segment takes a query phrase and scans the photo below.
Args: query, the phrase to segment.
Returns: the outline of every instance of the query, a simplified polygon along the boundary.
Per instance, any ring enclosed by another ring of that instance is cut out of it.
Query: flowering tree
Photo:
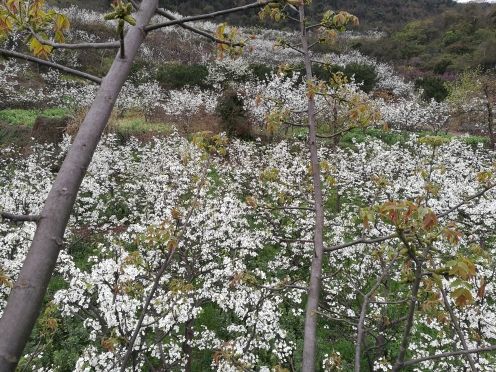
[[[27,369],[58,369],[62,363],[54,357],[66,347],[54,341],[75,318],[82,334],[72,369],[97,371],[194,369],[295,371],[301,363],[305,370],[398,370],[412,365],[423,371],[457,369],[490,370],[494,364],[496,308],[490,299],[494,296],[494,226],[496,222],[493,152],[436,136],[410,136],[405,144],[388,145],[378,140],[355,141],[345,150],[331,143],[349,130],[380,123],[379,111],[398,127],[443,123],[447,114],[444,107],[421,107],[404,99],[397,110],[382,102],[371,102],[356,84],[335,73],[328,82],[313,77],[313,64],[327,64],[310,51],[314,42],[327,39],[357,19],[346,13],[327,12],[319,24],[307,24],[304,1],[280,1],[263,8],[262,15],[294,18],[300,27],[299,33],[276,33],[292,62],[305,61],[305,79],[273,74],[262,81],[241,83],[240,93],[252,118],[274,132],[284,127],[308,131],[308,142],[290,140],[268,145],[227,140],[224,136],[197,135],[191,143],[175,135],[143,145],[133,140],[121,147],[112,135],[97,147],[91,162],[77,158],[98,141],[87,119],[72,146],[67,139],[59,149],[79,167],[75,171],[64,162],[65,181],[50,174],[50,165],[63,157],[54,146],[39,146],[24,160],[14,149],[7,149],[0,160],[0,192],[0,205],[9,211],[0,225],[0,303],[3,313],[1,350],[9,351],[0,367],[9,371],[21,356],[20,367]],[[40,298],[45,290],[30,271],[49,276],[57,255],[56,277],[63,282],[39,318],[35,345],[14,359],[9,337],[27,339],[26,321],[7,323],[39,305],[19,302],[35,292]],[[123,45],[110,75],[103,80],[99,97],[106,98],[120,67],[127,66],[133,47],[128,35],[141,39],[140,25],[150,30],[160,26],[142,19],[153,7],[136,15],[137,26],[122,37],[122,22],[133,23],[126,5],[109,16],[119,21],[119,40],[110,42],[113,49]],[[153,83],[146,87],[124,86],[120,109],[138,103],[149,108],[158,97]],[[220,43],[219,53],[238,52],[239,40],[223,26],[215,35],[192,29]],[[54,201],[61,199],[77,212],[65,220],[68,224],[64,245],[53,224],[60,220]],[[192,111],[200,94],[185,90],[172,92],[160,105],[189,99]],[[409,87],[388,75],[391,70],[378,65],[384,78],[380,84],[395,85],[399,94],[409,96]],[[87,257],[78,260],[78,239],[86,233],[94,239]],[[53,53],[39,28],[21,29],[42,44],[40,53]],[[159,25],[179,24],[198,17],[181,18],[159,10],[169,21]],[[90,114],[107,115],[107,105],[94,104]],[[233,67],[248,75],[247,64],[240,61]],[[76,186],[68,177],[88,173]],[[36,243],[29,251],[26,268],[21,270],[33,235]],[[336,59],[342,63],[363,57],[353,55]],[[18,224],[14,221],[38,222],[38,232],[33,224]],[[79,198],[66,187],[80,188]],[[214,84],[222,84],[220,73],[215,74]],[[10,305],[13,295],[23,307]]]
[[[313,243],[313,251],[306,307],[302,370],[307,371],[315,371],[318,315],[322,306],[320,289],[324,286],[323,273],[325,248],[324,237],[326,214],[324,207],[324,195],[322,185],[322,167],[318,151],[318,129],[316,96],[351,102],[347,127],[338,132],[334,127],[329,137],[332,138],[355,126],[365,126],[377,119],[376,115],[368,110],[367,106],[355,98],[343,97],[337,89],[344,85],[339,75],[333,74],[330,84],[316,81],[313,75],[311,47],[335,35],[336,31],[342,31],[350,23],[357,23],[356,17],[345,12],[335,13],[331,11],[325,13],[322,21],[316,24],[309,24],[305,14],[306,1],[282,1],[265,7],[260,15],[272,17],[275,21],[285,18],[292,18],[299,21],[301,41],[298,45],[282,39],[278,44],[301,53],[305,68],[307,102],[303,110],[305,117],[303,124],[296,124],[293,119],[296,113],[279,107],[267,116],[267,123],[272,126],[284,123],[308,128],[308,144],[310,155],[310,171],[312,178],[312,192],[314,220],[313,225],[313,237],[309,242]],[[376,239],[359,239],[356,244],[365,243],[372,244],[398,238],[399,243],[389,254],[389,259],[382,262],[381,273],[368,292],[364,293],[360,315],[358,319],[354,370],[359,371],[361,367],[362,350],[365,334],[364,323],[370,299],[390,276],[390,271],[400,257],[404,255],[412,276],[411,294],[402,337],[399,340],[399,351],[392,366],[393,372],[405,367],[405,359],[411,340],[414,321],[421,285],[432,286],[425,283],[424,272],[432,259],[431,252],[435,241],[444,239],[453,244],[458,243],[460,232],[455,228],[438,223],[438,219],[451,213],[451,209],[439,215],[430,209],[427,201],[433,193],[437,194],[438,190],[436,183],[431,181],[432,163],[424,176],[426,193],[416,201],[396,200],[392,199],[371,209],[363,209],[362,214],[364,226],[369,226],[370,221],[380,221],[395,228],[396,233]],[[453,293],[457,304],[463,304],[470,299],[465,282],[475,276],[475,266],[469,258],[464,257],[447,262],[445,269],[427,269],[443,273],[455,274],[460,281]],[[476,370],[475,362],[470,354],[465,337],[449,303],[444,285],[440,277],[433,282],[438,284],[438,288],[432,292],[432,296],[437,298],[440,289],[446,307],[450,314],[451,323],[457,332],[466,353],[466,358],[472,370]],[[432,158],[437,148],[443,143],[443,139],[438,137],[425,138],[425,143],[432,147]],[[454,273],[459,265],[474,267],[462,273]],[[480,196],[495,186],[490,181],[476,197]],[[337,251],[349,246],[345,244],[329,248],[328,251]],[[443,261],[447,257],[441,254],[436,265],[444,265]],[[335,306],[327,307],[332,314],[335,310]],[[440,122],[441,118],[433,117],[431,121]],[[292,12],[298,15],[296,19],[291,16]],[[317,40],[312,44],[311,37]],[[439,113],[437,106],[433,111]]]
[[[122,87],[129,74],[134,58],[147,33],[160,28],[216,16],[263,6],[266,2],[256,3],[211,14],[185,18],[178,20],[165,11],[157,11],[158,5],[157,0],[146,0],[138,4],[137,2],[125,3],[118,1],[114,4],[114,10],[105,18],[117,20],[119,40],[111,43],[84,43],[76,45],[64,43],[64,32],[69,28],[69,21],[63,15],[53,11],[45,11],[43,0],[29,1],[3,0],[0,4],[0,32],[6,36],[14,30],[29,32],[31,35],[29,47],[36,57],[25,56],[17,52],[1,50],[1,54],[8,57],[21,58],[44,64],[92,80],[100,85],[96,98],[87,114],[61,167],[52,189],[47,198],[45,207],[37,218],[37,230],[30,250],[17,281],[12,290],[6,308],[0,321],[0,332],[2,336],[0,343],[0,363],[8,369],[13,369],[17,363],[40,310],[40,306],[62,244],[65,230],[81,182]],[[106,76],[102,79],[38,58],[47,57],[55,49],[64,48],[119,48],[120,52]],[[192,29],[228,47],[236,47],[223,35],[222,40],[200,30]],[[158,12],[170,21],[150,25],[151,17]],[[124,36],[126,23],[132,26]],[[47,33],[53,29],[53,42]],[[133,17],[133,5],[137,10],[137,15]],[[27,219],[21,216],[18,220]]]
[[[472,123],[481,116],[490,139],[491,145],[494,149],[496,145],[496,137],[494,125],[494,108],[496,97],[495,85],[496,79],[494,73],[489,71],[483,74],[480,70],[464,71],[457,81],[448,84],[449,95],[448,100],[454,107],[457,113],[462,116],[464,120],[468,120]],[[480,124],[475,121],[475,125]]]

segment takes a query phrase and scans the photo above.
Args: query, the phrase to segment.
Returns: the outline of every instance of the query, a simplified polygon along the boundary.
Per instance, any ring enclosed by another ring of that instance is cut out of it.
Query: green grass
[[[120,135],[128,136],[137,135],[141,135],[149,133],[152,133],[160,135],[170,135],[173,131],[173,126],[167,123],[159,122],[148,122],[142,117],[132,116],[121,118],[111,125],[111,131],[113,131]]]
[[[71,110],[64,108],[50,108],[45,110],[25,109],[6,109],[0,111],[0,120],[8,124],[19,126],[33,127],[35,121],[38,116],[43,116],[53,118],[60,118],[71,114]]]
[[[340,140],[340,146],[345,147],[353,147],[353,142],[359,143],[363,143],[369,138],[373,138],[378,139],[390,145],[398,144],[403,144],[408,141],[411,134],[411,132],[405,131],[390,130],[386,131],[382,129],[374,128],[369,128],[367,129],[354,129],[349,131],[342,136]],[[467,136],[462,136],[445,133],[435,133],[427,131],[417,132],[416,134],[421,137],[425,136],[434,135],[449,139],[457,139],[469,145],[476,145],[480,143],[485,145],[489,143],[489,138],[482,136],[475,136],[471,135]]]
[[[30,143],[31,130],[38,116],[43,116],[51,118],[60,118],[72,115],[72,111],[66,108],[50,108],[45,110],[25,109],[8,109],[0,110],[0,146],[20,145],[22,146]],[[173,125],[162,122],[149,122],[145,120],[142,114],[130,112],[123,117],[116,120],[110,124],[110,132],[113,132],[125,139],[134,136],[154,135],[163,136],[170,135],[174,129]]]

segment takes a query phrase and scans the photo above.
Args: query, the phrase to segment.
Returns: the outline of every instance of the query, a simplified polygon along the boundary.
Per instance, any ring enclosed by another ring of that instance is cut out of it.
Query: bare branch
[[[401,367],[405,367],[414,365],[425,361],[432,360],[440,359],[449,357],[454,356],[469,354],[480,353],[485,352],[496,351],[496,345],[491,345],[489,346],[480,348],[464,350],[458,350],[458,351],[442,353],[434,355],[419,358],[406,361],[401,364]]]
[[[341,135],[353,129],[352,127],[347,127],[333,134],[329,135],[318,135],[317,133],[317,138],[326,139],[332,139]]]
[[[266,5],[271,1],[265,0],[241,6],[227,9],[210,13],[187,17],[182,18],[156,24],[146,27],[145,30],[147,32],[166,27],[183,24],[187,22],[191,22],[208,19],[214,18],[220,16],[230,14],[237,12],[241,12],[247,10],[255,8],[259,8]]]
[[[442,213],[438,215],[438,218],[446,217],[447,216],[468,203],[473,200],[478,198],[482,196],[487,192],[496,187],[496,184],[491,184],[487,186],[484,189],[462,201],[455,206]]]
[[[102,79],[93,75],[65,66],[52,62],[35,57],[28,55],[0,48],[0,55],[12,58],[20,59],[36,63],[56,69],[69,74],[89,80],[101,85]]]
[[[460,327],[459,322],[448,299],[446,291],[442,285],[440,288],[444,304],[450,315],[451,322],[460,340],[465,351],[469,350],[465,337]],[[471,368],[472,372],[476,372],[477,368],[473,359],[469,352],[465,356]]]
[[[214,36],[210,33],[206,31],[190,26],[186,24],[179,24],[179,26],[194,33],[195,33],[207,38],[212,41],[216,43],[228,45],[233,47],[236,46],[240,46],[243,44],[239,43],[232,43],[228,41],[219,39]],[[179,19],[175,17],[170,13],[165,10],[161,9],[156,9],[156,13],[172,21],[178,20]]]
[[[5,212],[0,212],[0,217],[15,222],[37,222],[42,218],[38,215],[19,215],[11,213]]]
[[[85,43],[57,43],[43,38],[39,35],[34,32],[34,30],[30,29],[31,33],[41,44],[50,46],[56,49],[117,49],[121,46],[119,41],[104,42],[98,43],[93,42]]]
[[[315,211],[315,209],[314,208],[304,207],[294,207],[286,206],[284,207],[262,207],[263,209],[270,210],[298,210],[311,211]]]
[[[412,295],[407,316],[406,323],[397,358],[392,370],[395,372],[399,371],[403,363],[410,342],[411,332],[413,326],[414,318],[417,302],[417,298],[422,278],[422,271],[423,261],[417,258],[414,253],[412,249],[405,238],[403,233],[400,231],[399,236],[407,248],[410,256],[415,263],[415,278],[414,282],[412,286]]]
[[[396,234],[392,234],[387,236],[369,239],[363,238],[350,242],[325,248],[325,252],[331,252],[339,250],[356,245],[361,244],[372,244],[386,241],[392,239],[396,238],[399,236]]]
[[[366,314],[371,298],[389,273],[396,261],[399,256],[398,252],[393,258],[389,264],[383,271],[381,275],[377,280],[374,286],[370,290],[364,297],[359,320],[357,327],[357,337],[355,347],[355,372],[359,372],[361,363],[361,346],[363,342],[365,331],[364,327]]]

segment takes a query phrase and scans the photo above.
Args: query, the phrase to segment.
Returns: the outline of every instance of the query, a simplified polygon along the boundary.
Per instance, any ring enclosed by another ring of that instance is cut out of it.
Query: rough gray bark
[[[324,215],[320,165],[318,155],[316,125],[316,117],[315,100],[312,94],[308,95],[308,118],[309,136],[308,140],[312,172],[315,217],[314,240],[314,254],[312,261],[305,319],[303,359],[302,370],[308,372],[315,370],[316,345],[317,315],[319,303],[321,282],[322,266],[324,251],[323,237]],[[301,40],[307,81],[313,80],[312,65],[305,22],[305,12],[304,5],[299,6]]]
[[[125,38],[126,60],[117,56],[110,70],[104,79],[93,103],[63,163],[43,208],[34,238],[18,278],[10,294],[6,308],[0,321],[0,372],[14,371],[40,311],[43,299],[60,251],[63,245],[64,232],[80,186],[122,86],[127,78],[137,52],[145,37],[144,27],[148,24],[158,5],[158,0],[144,0],[136,17],[137,25],[129,30]]]

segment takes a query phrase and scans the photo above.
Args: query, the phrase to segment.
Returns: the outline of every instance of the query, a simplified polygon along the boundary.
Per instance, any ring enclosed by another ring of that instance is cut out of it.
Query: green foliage
[[[232,90],[227,90],[219,100],[215,111],[221,120],[221,127],[228,135],[235,136],[247,139],[251,138],[252,133],[251,130],[251,125],[247,118],[242,98],[238,96],[237,92]]]
[[[425,76],[427,77],[420,78],[416,80],[415,85],[417,89],[423,89],[422,98],[423,100],[428,101],[434,99],[438,102],[444,101],[448,95],[448,91],[445,85],[445,81],[441,78],[437,76]]]
[[[131,116],[118,119],[115,124],[113,124],[111,129],[124,138],[132,136],[137,136],[145,134],[150,133],[165,135],[172,133],[173,128],[170,124],[161,122],[148,122],[142,117]]]
[[[255,78],[261,81],[266,79],[267,76],[270,76],[271,73],[274,72],[274,68],[265,64],[261,63],[256,63],[258,64],[252,64],[250,65],[250,69],[252,73]]]
[[[376,72],[374,66],[366,64],[355,63],[351,63],[346,66],[344,70],[345,75],[350,78],[353,76],[356,82],[362,84],[362,90],[367,93],[368,93],[374,89],[376,85],[378,77]]]
[[[50,108],[44,110],[28,109],[30,110],[22,109],[6,109],[0,111],[0,121],[2,121],[12,125],[19,125],[23,126],[32,127],[35,121],[38,116],[44,116],[50,118],[62,118],[66,116],[71,114],[71,111],[65,108]]]
[[[409,139],[410,133],[406,131],[390,130],[386,130],[375,128],[362,129],[356,128],[349,131],[342,136],[340,142],[340,146],[346,148],[354,148],[354,142],[359,143],[365,142],[370,138],[374,138],[379,139],[390,145],[406,143]],[[480,144],[489,144],[489,138],[482,136],[456,136],[448,134],[438,134],[440,133],[434,135],[447,141],[454,139],[460,140],[462,142],[471,145],[476,146]],[[425,138],[433,135],[433,132],[422,132],[418,133]]]
[[[367,93],[368,93],[374,89],[378,80],[378,76],[374,66],[364,63],[351,63],[343,67],[336,65],[316,65],[312,66],[313,73],[316,79],[328,82],[333,76],[333,74],[339,73],[343,73],[348,80],[348,81],[354,78],[356,82],[362,84],[362,90]],[[304,65],[300,64],[294,66],[289,70],[285,72],[288,76],[292,76],[295,73],[300,73],[300,82],[305,74],[305,70]]]
[[[380,29],[391,30],[398,29],[407,22],[417,18],[425,17],[433,12],[452,7],[455,3],[451,0],[421,0],[409,1],[397,0],[393,1],[383,0],[312,0],[309,11],[312,21],[321,21],[319,16],[329,9],[337,10],[345,9],[359,18],[361,22],[361,29]],[[183,14],[199,14],[227,8],[233,6],[233,2],[229,0],[208,1],[200,0],[160,0],[160,5]],[[257,26],[261,23],[256,15],[250,12],[239,12],[226,17],[229,23],[241,25],[252,25]],[[280,23],[282,27],[292,27],[291,22],[282,20]],[[235,2],[240,5],[248,3],[247,0]]]
[[[166,64],[159,67],[156,77],[157,81],[166,89],[180,89],[186,86],[197,86],[203,88],[208,87],[207,80],[208,74],[208,70],[206,66],[197,64],[189,65],[178,63],[169,63],[171,64]]]
[[[400,61],[407,65],[416,67],[420,69],[433,71],[437,74],[443,74],[451,71],[460,72],[468,68],[474,68],[480,65],[487,69],[496,65],[496,31],[492,15],[496,10],[496,5],[481,4],[459,5],[440,13],[430,12],[425,19],[420,18],[407,24],[389,37],[374,41],[360,43],[360,48],[362,52],[384,60]]]
[[[448,67],[452,64],[452,61],[448,59],[442,59],[434,65],[433,71],[435,74],[442,75],[446,72]]]
[[[483,81],[484,77],[482,72],[479,67],[475,69],[469,70],[464,71],[458,78],[456,81],[448,83],[446,87],[448,92],[448,99],[452,104],[459,105],[463,104],[471,99],[471,98],[476,97],[482,94],[483,86]]]
[[[54,48],[45,44],[43,38],[51,37],[57,42],[62,44],[65,40],[65,34],[69,31],[70,23],[66,16],[57,12],[53,9],[46,9],[44,0],[24,1],[17,1],[11,0],[0,2],[0,40],[8,38],[11,33],[28,29],[33,30],[36,35],[31,36],[27,43],[28,48],[35,56],[46,59],[48,58]]]

